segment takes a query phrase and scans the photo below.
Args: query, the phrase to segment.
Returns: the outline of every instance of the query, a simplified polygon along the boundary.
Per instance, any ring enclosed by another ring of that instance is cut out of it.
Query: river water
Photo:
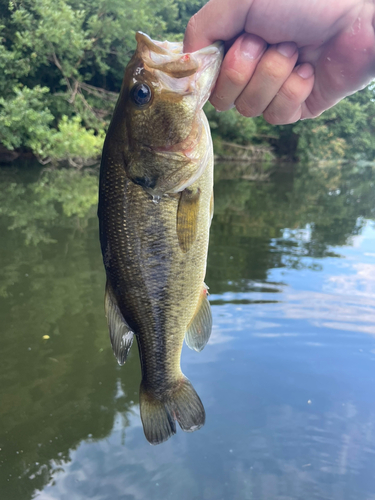
[[[120,369],[111,351],[103,309],[104,275],[98,241],[96,211],[96,174],[65,171],[42,172],[31,165],[0,169],[0,499],[5,500],[162,500],[166,499],[193,500],[375,500],[375,168],[344,165],[273,167],[269,170],[220,164],[216,166],[215,211],[211,234],[207,275],[214,323],[211,341],[200,354],[183,347],[182,368],[202,399],[207,413],[205,426],[194,434],[179,432],[167,442],[153,448],[144,438],[138,407],[140,371],[137,349],[134,344],[129,361]]]

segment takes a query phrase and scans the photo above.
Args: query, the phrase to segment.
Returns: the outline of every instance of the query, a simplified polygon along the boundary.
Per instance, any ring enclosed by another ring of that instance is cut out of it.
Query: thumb
[[[240,34],[244,29],[248,12],[253,0],[235,0],[230,2],[227,0],[211,0],[199,11],[192,17],[188,23],[185,35],[183,48],[184,52],[193,52],[213,43],[218,40],[227,41]]]

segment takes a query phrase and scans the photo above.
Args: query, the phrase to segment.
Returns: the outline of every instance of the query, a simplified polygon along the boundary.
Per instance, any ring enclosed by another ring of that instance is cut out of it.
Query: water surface
[[[375,499],[375,397],[375,170],[346,166],[272,168],[265,176],[252,167],[216,166],[215,207],[206,280],[210,288],[214,327],[210,342],[200,354],[183,347],[182,367],[203,401],[207,416],[205,427],[192,434],[180,432],[164,444],[152,448],[144,438],[138,407],[140,368],[135,344],[126,366],[119,368],[111,351],[103,309],[104,275],[98,241],[96,211],[96,175],[68,171],[46,172],[30,167],[0,169],[0,318],[2,346],[0,352],[0,498],[7,500],[141,500],[145,499],[218,500],[324,500]]]

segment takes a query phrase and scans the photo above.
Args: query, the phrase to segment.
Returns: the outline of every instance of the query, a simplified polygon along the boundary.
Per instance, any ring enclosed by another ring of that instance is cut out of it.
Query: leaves
[[[82,126],[80,117],[76,116],[71,119],[64,115],[58,125],[58,130],[50,132],[49,139],[44,148],[39,155],[44,158],[43,162],[45,163],[49,160],[66,161],[72,166],[77,167],[81,167],[87,164],[90,164],[92,159],[98,158],[101,152],[104,140],[104,131],[100,131],[96,134],[93,129],[87,129]]]
[[[7,99],[0,97],[0,142],[6,147],[11,150],[19,147],[23,145],[28,147],[37,154],[42,152],[43,145],[48,139],[50,131],[49,125],[54,118],[47,106],[44,100],[45,96],[50,90],[46,87],[37,86],[32,89],[25,87],[24,88],[16,87],[13,90],[13,95]]]
[[[114,95],[119,91],[125,67],[135,46],[135,31],[141,30],[156,38],[181,37],[185,21],[202,4],[202,0],[194,0],[189,7],[181,0],[140,0],[134,3],[127,0],[24,0],[20,2],[0,0],[0,137],[0,142],[8,149],[23,148],[31,151],[42,161],[67,161],[73,166],[85,164],[89,159],[99,157],[105,131],[114,105]]]
[[[122,80],[124,69],[135,46],[135,31],[141,30],[158,39],[181,40],[188,20],[206,1],[200,0],[141,0],[134,2],[128,0],[29,0],[17,1],[0,0],[0,127],[0,143],[7,148],[30,150],[42,161],[67,161],[73,166],[81,166],[98,157],[104,136]],[[374,87],[370,87],[349,97],[316,119],[279,127],[271,126],[261,117],[250,119],[243,117],[233,110],[218,114],[209,104],[206,108],[218,154],[232,156],[238,152],[243,155],[241,148],[227,150],[226,142],[231,142],[257,152],[255,156],[273,155],[290,160],[325,161],[337,158],[372,161],[375,154],[375,144],[372,139],[375,129]]]

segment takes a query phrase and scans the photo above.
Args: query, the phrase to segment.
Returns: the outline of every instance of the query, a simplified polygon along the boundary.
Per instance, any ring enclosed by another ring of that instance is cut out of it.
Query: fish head
[[[127,145],[125,153],[127,176],[155,197],[159,197],[165,193],[178,192],[194,181],[201,168],[197,152],[203,132],[202,107],[207,100],[216,81],[223,55],[223,44],[220,42],[190,54],[182,52],[182,43],[175,43],[155,41],[139,31],[136,35],[137,48],[126,69],[117,111],[121,113],[126,125],[124,132],[127,137]]]

